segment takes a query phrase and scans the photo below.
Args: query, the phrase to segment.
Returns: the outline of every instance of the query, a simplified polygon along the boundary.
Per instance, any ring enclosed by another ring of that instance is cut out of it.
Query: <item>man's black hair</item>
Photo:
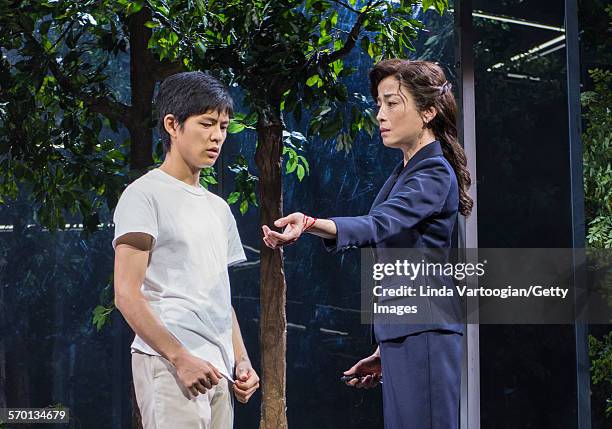
[[[200,115],[210,111],[226,113],[231,117],[233,113],[233,101],[226,87],[214,77],[200,71],[178,73],[170,76],[161,83],[155,102],[158,115],[158,128],[165,153],[170,150],[171,140],[164,126],[164,117],[169,114],[173,114],[181,130],[187,118],[196,115]]]

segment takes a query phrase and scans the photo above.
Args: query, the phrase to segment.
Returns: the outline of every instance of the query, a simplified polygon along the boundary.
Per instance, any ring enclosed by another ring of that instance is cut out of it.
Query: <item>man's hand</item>
[[[259,386],[259,377],[251,365],[250,361],[246,360],[238,362],[235,369],[235,376],[236,378],[233,387],[234,394],[237,400],[242,403],[247,403],[250,398]]]
[[[262,228],[264,234],[263,241],[269,247],[273,249],[292,243],[298,240],[306,227],[307,217],[302,213],[296,212],[279,219],[274,222],[275,227],[285,227],[282,234],[272,230],[267,225],[263,225]]]
[[[194,398],[200,393],[206,393],[207,390],[218,384],[222,376],[220,372],[209,362],[192,355],[188,351],[183,351],[173,362],[176,369],[178,378],[191,394]]]
[[[346,382],[347,385],[359,388],[365,388],[367,389],[372,388],[378,385],[382,376],[382,369],[380,357],[378,349],[374,354],[361,360],[348,370],[344,372],[344,375],[358,375],[359,377]]]

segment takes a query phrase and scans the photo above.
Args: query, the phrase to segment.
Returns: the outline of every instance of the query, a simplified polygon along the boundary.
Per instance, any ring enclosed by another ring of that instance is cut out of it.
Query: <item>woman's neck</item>
[[[429,144],[436,141],[436,137],[430,129],[425,129],[424,133],[421,135],[417,141],[407,145],[401,147],[404,157],[404,166],[406,166],[408,162],[420,149]]]

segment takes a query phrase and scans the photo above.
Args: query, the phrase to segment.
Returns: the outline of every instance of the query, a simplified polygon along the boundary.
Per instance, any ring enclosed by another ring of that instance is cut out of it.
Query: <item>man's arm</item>
[[[250,361],[242,336],[239,324],[236,315],[234,308],[232,306],[232,340],[235,359],[237,364],[243,361]]]
[[[197,396],[198,392],[203,393],[218,383],[221,375],[214,366],[190,354],[167,329],[151,308],[140,289],[144,279],[149,260],[152,243],[152,237],[144,233],[129,233],[120,237],[116,242],[114,274],[115,304],[134,332],[151,347],[175,366],[180,380],[193,395]]]
[[[241,402],[246,403],[259,386],[259,377],[252,367],[242,336],[238,321],[234,310],[232,306],[232,341],[236,364],[235,374],[236,378],[233,388],[236,398]]]

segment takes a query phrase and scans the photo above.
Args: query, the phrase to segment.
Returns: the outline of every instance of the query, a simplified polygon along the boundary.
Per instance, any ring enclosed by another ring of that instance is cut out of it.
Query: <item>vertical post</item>
[[[584,202],[583,173],[583,160],[581,134],[580,77],[579,48],[579,32],[577,0],[565,0],[566,61],[567,71],[567,92],[569,139],[570,181],[572,232],[572,245],[574,249],[574,281],[575,289],[580,284],[581,274],[578,260],[582,257],[585,244],[585,225]],[[588,324],[576,321],[575,328],[577,412],[577,429],[591,429],[590,378],[588,348]]]
[[[459,80],[459,102],[461,114],[459,121],[459,136],[466,154],[468,167],[472,181],[469,193],[474,202],[472,214],[468,218],[460,217],[459,222],[459,234],[458,241],[460,249],[478,249],[477,220],[476,151],[474,65],[472,30],[472,0],[457,0],[455,12],[456,55]],[[478,302],[478,298],[467,298],[466,303],[466,314],[470,317],[465,327],[464,344],[464,355],[462,365],[461,406],[460,413],[460,429],[480,429],[480,384]]]

